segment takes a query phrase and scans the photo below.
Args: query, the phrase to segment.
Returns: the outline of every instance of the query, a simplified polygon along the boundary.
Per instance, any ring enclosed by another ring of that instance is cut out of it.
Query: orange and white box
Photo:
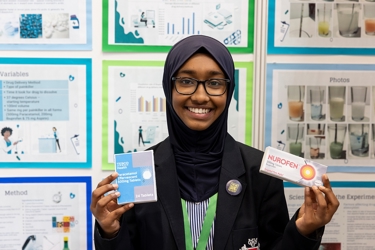
[[[267,147],[264,154],[260,168],[260,172],[280,179],[294,183],[301,186],[323,186],[322,175],[327,172],[327,166],[310,160],[299,157],[294,155],[271,147]]]

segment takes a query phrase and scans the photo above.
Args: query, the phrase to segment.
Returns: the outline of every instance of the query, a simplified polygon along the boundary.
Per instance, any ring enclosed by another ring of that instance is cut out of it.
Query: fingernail
[[[118,188],[118,184],[112,184],[113,188],[116,189]]]
[[[131,208],[135,206],[133,205],[135,204],[131,203],[129,204],[129,208]]]
[[[115,194],[118,198],[120,196],[120,192],[115,192]]]
[[[115,172],[111,174],[112,177],[116,177],[117,175],[117,173]]]
[[[313,189],[316,190],[319,188],[316,186],[312,186]]]

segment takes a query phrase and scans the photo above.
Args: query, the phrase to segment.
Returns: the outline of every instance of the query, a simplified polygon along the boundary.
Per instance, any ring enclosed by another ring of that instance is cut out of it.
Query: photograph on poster
[[[91,140],[91,113],[91,59],[43,59],[1,58],[0,63],[1,67],[0,78],[0,167],[91,167]]]
[[[11,50],[16,48],[18,50],[56,50],[87,50],[91,49],[91,13],[87,12],[91,9],[91,0],[87,0],[75,2],[65,1],[26,1],[18,2],[5,0],[1,1],[0,10],[0,50]]]
[[[103,107],[108,107],[105,111],[103,108],[103,135],[102,168],[108,170],[113,170],[113,154],[142,151],[164,140],[168,135],[166,119],[166,101],[161,82],[164,62],[153,62],[107,61],[103,61]],[[236,63],[236,86],[232,102],[230,108],[229,117],[228,132],[237,140],[247,144],[251,144],[251,132],[246,132],[251,130],[251,115],[245,110],[252,110],[251,106],[252,96],[252,62]],[[239,84],[247,82],[247,84]]]
[[[375,218],[374,216],[375,212],[375,182],[331,182],[332,188],[340,203],[338,210],[334,215],[331,221],[326,225],[319,250],[335,250],[358,249],[372,249],[374,245],[375,226],[374,228]],[[284,182],[285,191],[285,195],[290,216],[292,216],[304,201],[304,189],[292,183]]]
[[[109,8],[103,8],[103,51],[109,51],[120,52],[118,51],[158,52],[162,51],[167,52],[171,46],[187,36],[200,34],[210,36],[220,41],[231,49],[234,48],[233,52],[252,52],[252,41],[254,15],[253,11],[255,3],[251,0],[244,1],[236,0],[223,0],[218,2],[193,0],[191,1],[162,1],[128,0],[124,1],[112,0],[105,0],[104,3]]]
[[[328,166],[328,172],[338,171],[345,172],[375,172],[375,168],[370,160],[375,159],[375,85],[373,81],[375,65],[345,65],[311,64],[267,64],[267,70],[266,131],[265,144],[307,159],[313,159]]]
[[[91,177],[76,177],[42,177],[0,178],[0,197],[1,201],[0,208],[0,249],[17,250],[21,249],[26,250],[48,249],[52,250],[71,249],[92,249],[92,217],[89,208],[91,189]]]
[[[375,4],[371,1],[324,1],[320,0],[310,1],[286,0],[271,0],[269,4],[269,11],[268,34],[269,36],[268,53],[273,54],[307,53],[308,54],[352,54],[357,53],[361,54],[368,53],[369,49],[373,49],[373,44],[375,37]],[[375,50],[371,50],[370,53],[375,55]]]

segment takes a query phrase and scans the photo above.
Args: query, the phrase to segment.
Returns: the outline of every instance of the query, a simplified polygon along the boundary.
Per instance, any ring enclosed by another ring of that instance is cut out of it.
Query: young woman
[[[98,184],[92,195],[91,210],[96,219],[95,234],[95,246],[97,250],[126,249],[259,249],[265,250],[270,249],[288,250],[295,249],[318,249],[325,225],[329,222],[340,204],[331,189],[328,178],[324,176],[323,187],[305,188],[305,200],[303,205],[289,221],[282,181],[259,173],[259,168],[263,155],[261,151],[235,141],[227,132],[228,109],[234,89],[234,65],[232,57],[224,45],[212,38],[204,36],[190,36],[174,45],[167,56],[164,71],[163,86],[167,102],[167,120],[169,135],[167,139],[152,148],[154,152],[158,201],[154,203],[117,205],[116,198],[120,195],[118,191],[104,197],[105,192],[116,190],[117,185],[109,184],[117,177],[117,173],[112,174]]]

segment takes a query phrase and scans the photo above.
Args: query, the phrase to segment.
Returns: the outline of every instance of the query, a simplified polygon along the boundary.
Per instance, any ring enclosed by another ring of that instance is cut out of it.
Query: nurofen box
[[[115,168],[118,175],[116,181],[120,195],[117,200],[117,203],[121,205],[128,203],[138,203],[153,202],[157,201],[157,196],[155,176],[154,157],[152,149],[147,151],[137,152],[117,154],[114,155]]]
[[[301,186],[323,186],[322,175],[326,173],[328,167],[322,164],[300,157],[294,155],[271,147],[267,147],[264,154],[260,168],[260,172],[274,177],[294,183]]]

